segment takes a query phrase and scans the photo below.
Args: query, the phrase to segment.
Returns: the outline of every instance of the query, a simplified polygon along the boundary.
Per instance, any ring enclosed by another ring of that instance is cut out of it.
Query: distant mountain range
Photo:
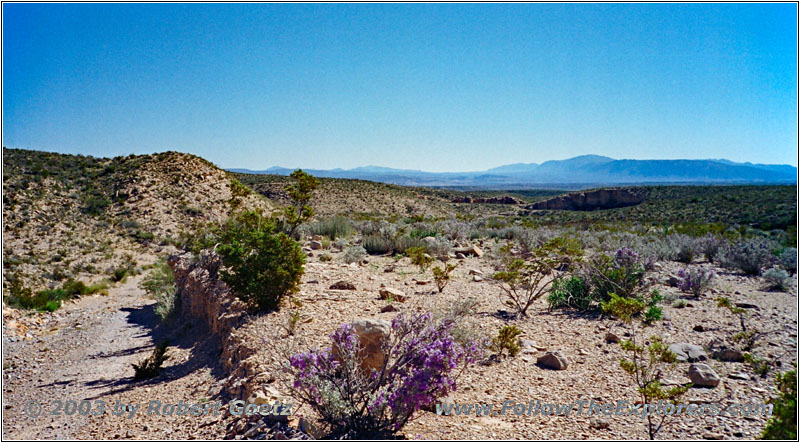
[[[797,168],[789,165],[776,165],[745,163],[738,163],[723,159],[691,160],[621,160],[595,155],[584,155],[564,160],[555,160],[542,163],[520,163],[501,166],[484,171],[466,172],[445,172],[441,173],[367,166],[350,169],[315,170],[311,169],[305,171],[319,177],[359,179],[410,186],[461,187],[504,189],[560,186],[573,188],[614,185],[655,184],[797,184]],[[229,171],[242,173],[288,175],[294,169],[278,167],[273,167],[265,170],[229,169]]]

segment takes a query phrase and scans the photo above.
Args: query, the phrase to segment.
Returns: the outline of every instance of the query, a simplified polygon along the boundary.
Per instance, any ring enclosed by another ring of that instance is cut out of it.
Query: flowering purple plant
[[[691,269],[680,269],[678,272],[679,279],[677,285],[681,291],[691,293],[696,297],[702,295],[709,286],[712,280],[715,276],[714,272],[710,270],[700,269],[695,270]]]
[[[400,314],[392,322],[390,335],[384,342],[381,350],[385,355],[382,365],[377,368],[364,367],[363,363],[366,356],[355,329],[349,325],[343,325],[329,336],[333,347],[323,350],[315,350],[291,356],[290,366],[295,378],[293,387],[296,395],[311,406],[331,426],[333,436],[366,437],[395,432],[404,426],[418,410],[434,404],[436,400],[455,390],[457,377],[467,364],[475,362],[482,352],[482,345],[478,343],[458,344],[450,333],[454,322],[448,318],[435,323],[431,314],[414,315],[410,317]]]

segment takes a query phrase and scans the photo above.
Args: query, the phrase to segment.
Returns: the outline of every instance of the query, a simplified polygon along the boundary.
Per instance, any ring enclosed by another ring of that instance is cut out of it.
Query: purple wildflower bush
[[[684,292],[691,293],[696,297],[700,296],[710,287],[711,281],[715,278],[715,274],[712,270],[698,269],[680,269],[677,274],[680,280],[678,280],[678,288]]]
[[[475,342],[459,344],[450,333],[455,321],[446,318],[435,323],[431,314],[422,314],[408,317],[400,313],[392,322],[390,336],[384,341],[382,349],[386,356],[379,368],[368,368],[363,364],[365,355],[355,330],[350,324],[343,325],[330,335],[332,347],[321,350],[313,350],[291,356],[290,368],[294,376],[293,390],[297,397],[311,406],[331,428],[331,437],[361,438],[392,434],[400,429],[421,409],[435,404],[436,400],[455,390],[457,378],[465,368],[483,355],[483,344]]]

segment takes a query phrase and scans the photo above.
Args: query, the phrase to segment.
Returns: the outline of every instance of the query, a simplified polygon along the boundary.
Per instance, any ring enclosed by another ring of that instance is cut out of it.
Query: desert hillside
[[[207,223],[223,221],[231,211],[238,208],[259,208],[268,212],[274,207],[268,200],[254,193],[211,163],[193,155],[172,152],[150,155],[119,157],[110,159],[3,148],[3,165],[4,287],[10,275],[20,276],[25,285],[35,289],[53,287],[70,278],[88,282],[102,281],[118,269],[131,268],[154,261],[155,255],[179,239],[181,232],[190,232]]]
[[[316,215],[300,224],[279,248],[263,242],[255,255],[243,246],[260,225],[229,225],[234,239],[208,229],[250,208],[285,222],[281,209],[290,203],[287,177],[229,173],[196,156],[172,152],[108,159],[4,149],[4,260],[3,359],[7,384],[3,434],[7,438],[239,439],[352,437],[294,388],[304,377],[289,365],[308,352],[330,346],[332,334],[344,325],[361,325],[387,339],[398,324],[423,314],[450,325],[448,335],[425,346],[449,343],[471,358],[442,402],[487,403],[499,409],[505,400],[554,402],[638,400],[640,392],[619,362],[631,355],[621,342],[638,337],[649,345],[658,337],[680,359],[658,369],[660,386],[682,392],[681,403],[730,406],[774,399],[780,391],[775,376],[792,369],[797,351],[796,188],[792,186],[654,186],[583,191],[460,191],[407,187],[347,179],[322,179],[309,201]],[[639,417],[608,418],[529,415],[439,416],[431,404],[416,404],[410,422],[381,438],[468,439],[647,438],[647,428]],[[142,404],[152,399],[210,405],[240,400],[256,404],[278,401],[301,406],[287,419],[226,414],[184,420],[139,414],[123,422],[112,416],[30,417],[21,406],[49,394],[55,385],[64,398],[117,400]],[[669,439],[751,439],[759,437],[769,421],[766,416],[679,417],[669,420],[657,435]],[[248,287],[258,291],[289,275],[296,277],[296,291],[278,300],[274,310],[258,311],[222,277],[242,263],[225,259],[239,250],[248,258],[282,257],[261,266],[278,266],[277,273],[241,272],[254,278],[268,278]],[[604,309],[616,290],[642,309],[629,324]],[[159,369],[141,379],[131,365],[143,365],[163,343],[167,351]],[[19,303],[32,295],[55,298],[31,305]],[[367,358],[384,358],[373,348]]]

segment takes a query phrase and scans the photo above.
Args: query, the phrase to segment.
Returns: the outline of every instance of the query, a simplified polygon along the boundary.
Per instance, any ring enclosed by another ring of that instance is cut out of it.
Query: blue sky
[[[538,162],[592,153],[618,158],[713,158],[797,165],[797,13],[795,4],[386,4],[239,4],[3,4],[3,146],[104,156],[176,150],[200,155],[223,167],[263,169],[274,165],[323,169],[372,165],[435,171],[481,170],[509,163]]]

